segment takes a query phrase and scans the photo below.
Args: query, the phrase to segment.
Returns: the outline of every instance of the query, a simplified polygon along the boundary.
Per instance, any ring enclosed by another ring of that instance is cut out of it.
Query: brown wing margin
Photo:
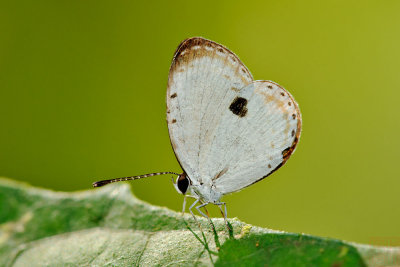
[[[176,50],[170,67],[169,76],[168,87],[169,87],[171,76],[171,74],[179,64],[183,62],[187,62],[189,53],[182,54],[185,51],[191,51],[189,50],[198,45],[201,49],[197,52],[199,56],[210,52],[203,48],[207,47],[219,52],[223,54],[227,54],[232,62],[239,63],[242,74],[248,76],[252,81],[253,79],[252,75],[247,68],[241,61],[238,56],[231,51],[226,47],[213,41],[206,39],[202,37],[193,37],[184,40],[180,44]]]

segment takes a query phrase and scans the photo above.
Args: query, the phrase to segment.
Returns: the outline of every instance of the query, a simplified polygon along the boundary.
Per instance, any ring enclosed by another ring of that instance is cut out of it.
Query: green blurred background
[[[255,79],[268,79],[280,83],[293,94],[300,106],[303,117],[303,133],[296,152],[286,165],[267,179],[239,192],[226,197],[229,215],[255,225],[293,232],[302,232],[360,242],[384,245],[400,245],[400,188],[398,153],[400,146],[399,98],[400,94],[400,1],[159,1],[0,1],[0,175],[28,182],[33,185],[62,191],[87,190],[95,180],[160,171],[181,171],[169,142],[166,120],[165,97],[168,71],[173,54],[179,42],[188,37],[202,36],[224,44],[237,54],[252,72]],[[175,192],[168,175],[132,182],[133,192],[140,198],[154,204],[180,210],[183,198]]]

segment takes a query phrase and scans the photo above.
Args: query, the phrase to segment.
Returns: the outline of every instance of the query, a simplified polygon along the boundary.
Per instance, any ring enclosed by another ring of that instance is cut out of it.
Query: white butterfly
[[[184,195],[183,213],[185,209],[186,197],[192,197],[196,199],[189,209],[193,216],[192,208],[195,207],[203,216],[208,217],[199,209],[210,203],[218,205],[226,220],[227,216],[226,203],[220,201],[221,196],[240,190],[265,178],[282,166],[289,158],[294,151],[300,137],[301,127],[301,115],[297,104],[292,96],[282,87],[275,82],[260,80],[254,81],[249,71],[236,55],[224,46],[200,37],[194,37],[183,41],[176,50],[169,73],[167,93],[167,121],[171,143],[177,158],[184,172],[180,174],[172,172],[155,173],[138,176],[120,178],[96,182],[95,187],[114,182],[138,179],[161,174],[172,174],[179,175],[174,184],[176,190]],[[225,205],[225,213],[222,209],[221,205]]]

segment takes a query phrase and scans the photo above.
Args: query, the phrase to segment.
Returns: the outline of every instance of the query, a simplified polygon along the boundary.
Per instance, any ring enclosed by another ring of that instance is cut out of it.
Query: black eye
[[[178,189],[183,193],[181,194],[185,194],[188,188],[189,184],[189,180],[185,174],[181,174],[183,175],[180,175],[177,181],[177,185]]]

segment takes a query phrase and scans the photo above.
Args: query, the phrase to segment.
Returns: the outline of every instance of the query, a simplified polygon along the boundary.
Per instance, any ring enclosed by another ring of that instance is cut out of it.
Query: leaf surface
[[[251,226],[236,219],[229,219],[233,229],[234,238],[229,238],[222,219],[212,219],[216,231],[214,234],[208,221],[198,217],[203,232],[189,215],[183,216],[166,208],[152,206],[134,197],[127,184],[113,184],[103,188],[71,193],[59,192],[36,188],[7,179],[0,179],[0,266],[88,266],[233,266],[366,266],[394,266],[400,263],[400,247],[377,247],[300,234],[293,234]],[[205,244],[202,233],[207,240]],[[218,250],[218,243],[222,244]]]

